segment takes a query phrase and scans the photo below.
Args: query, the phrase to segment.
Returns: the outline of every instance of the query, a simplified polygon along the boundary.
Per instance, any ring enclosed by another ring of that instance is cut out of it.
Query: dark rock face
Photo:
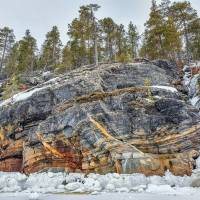
[[[168,75],[174,79],[178,79],[179,77],[176,65],[173,61],[163,60],[156,60],[152,62],[154,63],[153,64],[164,70],[165,70],[165,71]]]
[[[191,97],[191,101],[192,105],[196,107],[200,112],[200,74],[196,74],[191,80],[191,81],[188,87],[189,87],[189,96]]]
[[[42,72],[44,71],[36,70],[38,71],[28,72],[24,73],[19,76],[20,81],[21,83],[27,85],[25,86],[31,87],[36,86],[36,85],[44,83],[44,82],[56,77],[55,73],[51,70],[51,71]]]
[[[184,66],[183,70],[184,74],[183,81],[184,86],[185,86],[188,93],[188,95],[190,99],[191,104],[199,110],[200,110],[200,73],[195,74],[193,71],[193,68],[192,68],[188,66]],[[197,69],[199,69],[198,67]]]
[[[29,173],[51,168],[62,168],[71,172],[90,172],[105,173],[109,172],[128,173],[138,173],[163,175],[165,171],[169,170],[177,175],[190,174],[195,164],[195,159],[198,155],[200,140],[200,118],[196,109],[182,99],[183,95],[174,88],[172,83],[179,78],[174,66],[165,61],[156,61],[155,65],[150,63],[144,64],[105,64],[98,67],[90,66],[80,68],[55,79],[46,82],[33,89],[16,96],[0,106],[1,141],[0,164],[0,170],[7,171],[21,171]],[[143,86],[148,78],[152,86]]]

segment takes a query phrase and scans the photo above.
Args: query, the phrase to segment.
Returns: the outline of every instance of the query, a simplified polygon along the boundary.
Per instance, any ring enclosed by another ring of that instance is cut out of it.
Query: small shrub
[[[62,74],[74,68],[70,67],[72,66],[67,66],[63,64],[58,64],[60,65],[57,65],[55,69],[55,73],[59,75],[60,74]]]
[[[131,62],[131,58],[129,54],[127,53],[123,53],[119,55],[117,59],[119,61],[117,62],[126,63]]]
[[[4,100],[9,98],[13,96],[15,94],[19,92],[20,83],[18,82],[20,82],[18,77],[14,75],[15,76],[11,77],[10,81],[6,83],[4,88],[3,89],[3,98]]]
[[[147,79],[145,79],[144,82],[144,86],[147,87],[147,95],[149,100],[154,100],[153,95],[152,97],[151,87],[152,83],[151,85],[151,80]]]

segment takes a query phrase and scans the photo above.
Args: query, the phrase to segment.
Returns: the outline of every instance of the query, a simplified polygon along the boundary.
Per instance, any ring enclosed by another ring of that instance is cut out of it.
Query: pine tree
[[[130,22],[128,26],[128,41],[129,49],[129,53],[132,59],[134,59],[137,55],[138,42],[139,40],[139,35],[137,31],[137,27],[132,24],[134,23]]]
[[[163,17],[166,18],[170,17],[171,15],[172,17],[171,8],[170,10],[171,6],[171,0],[161,0],[161,2],[160,6],[159,6]]]
[[[60,63],[61,50],[61,46],[62,46],[60,38],[60,34],[58,30],[57,26],[53,26],[51,31],[46,34],[46,39],[42,47],[42,53],[41,58],[42,62],[45,67],[49,65],[53,65],[55,66]]]
[[[79,12],[79,17],[74,19],[70,25],[69,23],[68,30],[68,34],[70,38],[70,47],[73,57],[73,62],[75,66],[79,66],[87,64],[95,63],[98,64],[98,59],[99,51],[98,53],[99,40],[98,35],[99,29],[97,21],[94,14],[100,7],[96,4],[89,4],[91,5],[81,6]]]
[[[82,38],[82,48],[85,44],[86,46],[85,50],[84,48],[82,49],[86,51],[86,54],[88,58],[88,63],[96,63],[94,64],[98,65],[98,42],[98,23],[95,16],[95,12],[101,7],[97,4],[88,4],[90,5],[82,6],[81,5],[79,12],[80,14],[79,19],[83,27],[83,35],[81,36]]]
[[[140,49],[139,50],[139,56],[142,58],[148,58],[149,56],[148,55],[147,40],[148,40],[147,35],[147,30],[145,30],[145,32],[141,35],[142,41],[142,45]]]
[[[123,50],[124,44],[125,30],[123,24],[119,24],[121,25],[117,25],[116,28],[115,36],[116,50],[117,53],[116,53],[118,57],[122,54]]]
[[[95,65],[97,66],[99,62],[98,47],[98,24],[96,20],[95,14],[94,13],[101,7],[97,4],[91,4],[87,7],[89,7],[91,13],[92,21],[92,27],[93,27],[92,31],[92,35],[94,42],[94,57]]]
[[[152,59],[163,58],[165,53],[164,51],[163,44],[164,31],[165,27],[164,23],[165,23],[160,10],[157,5],[155,0],[152,0],[152,5],[149,20],[147,21],[145,25],[146,27],[145,35],[146,43],[145,42],[146,47],[145,47],[148,53],[148,58]]]
[[[5,65],[5,59],[9,53],[11,48],[12,48],[12,46],[14,42],[15,37],[12,29],[11,29],[7,27],[2,28],[4,29],[0,29],[0,57],[1,55],[0,62],[0,72],[2,69],[3,65]]]
[[[70,38],[69,44],[71,53],[72,55],[72,64],[77,67],[81,66],[82,65],[88,64],[88,55],[86,47],[85,33],[85,29],[83,23],[77,18],[73,20],[71,24],[69,24],[68,29],[68,34]],[[89,44],[88,45],[89,47]]]
[[[70,70],[73,66],[73,59],[72,59],[73,57],[72,52],[71,52],[69,44],[68,44],[63,48],[62,55],[62,65],[66,68],[70,68]]]
[[[5,66],[5,70],[8,77],[9,77],[16,73],[17,71],[18,62],[19,54],[19,44],[18,42],[14,44],[10,51],[10,52],[7,57],[7,61]]]
[[[191,53],[190,34],[189,27],[192,22],[198,17],[197,14],[196,10],[193,9],[190,3],[191,2],[185,1],[183,2],[174,2],[171,7],[170,9],[173,15],[174,19],[174,20],[176,23],[177,28],[180,30],[185,39],[186,48],[186,52],[187,62],[190,62],[191,57]]]
[[[180,53],[182,45],[181,42],[180,34],[177,29],[174,21],[173,17],[168,17],[168,19],[166,23],[164,34],[164,38],[163,47],[165,50],[165,56],[167,59],[176,60],[177,60],[178,56],[179,52]]]
[[[200,60],[200,18],[199,18],[195,20],[190,24],[189,31],[190,32],[192,36],[191,37],[190,42],[192,57],[195,60]]]
[[[126,36],[126,32],[124,26],[125,25],[119,24],[121,25],[117,26],[115,39],[116,45],[116,56],[115,61],[117,58],[117,61],[122,62],[128,62],[130,61],[130,57],[128,45],[128,40]]]
[[[116,25],[113,20],[112,18],[105,18],[101,20],[100,19],[100,23],[102,34],[101,32],[104,43],[104,60],[108,61],[112,61],[113,60],[114,50],[115,37]]]
[[[35,54],[37,49],[36,45],[36,41],[31,35],[29,30],[26,30],[25,35],[22,40],[19,41],[19,51],[18,64],[17,68],[19,72],[22,72],[28,70],[33,70],[35,66],[36,59],[36,55]]]
[[[93,17],[91,13],[90,9],[87,4],[86,6],[81,6],[79,12],[79,26],[81,31],[81,35],[79,35],[80,41],[80,52],[82,56],[82,60],[83,60],[85,64],[89,64],[93,63],[94,57],[93,45],[92,36],[92,32],[93,28],[92,25],[93,21]]]

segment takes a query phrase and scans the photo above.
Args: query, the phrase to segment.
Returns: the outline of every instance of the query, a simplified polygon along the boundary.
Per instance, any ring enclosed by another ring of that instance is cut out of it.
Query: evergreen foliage
[[[5,69],[7,76],[9,77],[11,76],[18,71],[17,67],[18,67],[19,49],[19,44],[20,43],[16,42],[11,49],[9,55],[8,55],[6,64]]]
[[[46,34],[46,39],[42,47],[42,52],[40,60],[40,65],[43,67],[54,65],[55,66],[59,64],[60,62],[61,52],[61,48],[62,44],[60,38],[60,34],[58,30],[57,26],[53,26],[51,31]]]
[[[53,26],[51,30],[47,33],[40,52],[37,55],[37,50],[36,39],[32,37],[29,30],[26,31],[25,35],[20,41],[14,42],[15,39],[13,30],[7,27],[0,29],[0,70],[4,70],[9,78],[29,70],[34,70],[38,68],[46,70],[48,66],[58,68],[60,72],[89,64],[94,64],[98,65],[99,62],[131,62],[139,55],[151,59],[157,59],[162,58],[176,61],[180,61],[184,60],[188,62],[192,59],[200,60],[200,20],[195,9],[193,9],[189,1],[183,1],[173,2],[169,0],[162,0],[159,5],[156,0],[152,0],[149,18],[145,24],[145,30],[143,34],[139,35],[137,28],[131,21],[126,28],[123,24],[118,24],[110,17],[106,17],[102,19],[96,19],[96,13],[101,6],[94,4],[84,5],[80,7],[77,18],[73,19],[69,25],[67,32],[69,39],[67,43],[63,47],[60,38],[60,33],[57,26]]]
[[[5,65],[6,61],[6,59],[14,42],[15,38],[13,31],[13,30],[8,27],[3,27],[5,28],[0,29],[0,71],[1,71],[3,66]]]
[[[25,35],[22,40],[19,41],[18,56],[17,71],[20,72],[26,71],[29,70],[34,70],[36,62],[36,52],[37,48],[36,43],[36,39],[32,37],[29,30],[26,30]]]
[[[172,16],[173,14],[174,21],[176,24],[177,28],[181,34],[184,38],[186,54],[186,59],[189,63],[193,56],[191,51],[192,47],[192,45],[190,42],[190,40],[193,34],[195,34],[195,30],[190,28],[194,21],[198,18],[196,10],[192,8],[192,7],[189,1],[185,1],[181,2],[175,2],[171,5],[170,9]]]
[[[20,82],[19,77],[17,75],[13,75],[7,83],[4,88],[3,97],[4,100],[9,98],[13,96],[14,95],[19,92],[19,88]]]
[[[137,30],[137,28],[131,21],[128,26],[128,31],[127,36],[128,34],[128,41],[129,53],[132,59],[136,58],[137,56],[138,45],[139,39],[139,34]]]
[[[151,59],[156,59],[161,58],[174,60],[178,59],[181,49],[182,45],[181,41],[180,32],[177,27],[175,23],[175,19],[171,13],[170,1],[166,0],[162,1],[162,3],[158,6],[155,0],[153,0],[149,19],[145,24],[146,28],[145,33],[143,46],[141,50],[141,54]]]

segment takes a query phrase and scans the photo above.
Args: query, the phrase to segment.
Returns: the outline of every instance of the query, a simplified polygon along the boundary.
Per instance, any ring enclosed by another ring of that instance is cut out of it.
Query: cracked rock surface
[[[0,124],[1,128],[0,147],[0,171],[19,171],[27,173],[36,172],[51,168],[59,170],[64,169],[69,172],[80,172],[89,173],[93,172],[104,174],[109,172],[128,173],[142,173],[146,175],[163,175],[168,170],[177,175],[190,175],[194,167],[200,145],[200,117],[197,109],[190,104],[185,95],[180,92],[181,82],[175,65],[166,61],[156,61],[152,63],[114,64],[102,64],[97,67],[93,66],[85,66],[69,72],[59,77],[49,80],[15,96],[0,104]]]

